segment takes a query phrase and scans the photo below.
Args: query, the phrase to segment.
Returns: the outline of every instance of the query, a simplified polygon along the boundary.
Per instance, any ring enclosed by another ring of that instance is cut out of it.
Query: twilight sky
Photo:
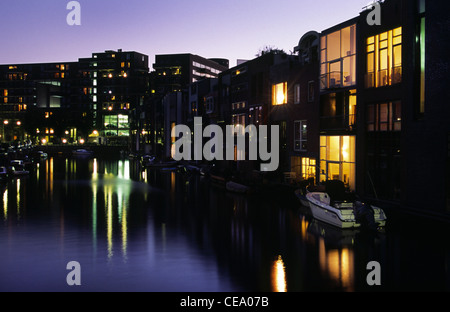
[[[367,0],[229,0],[222,1],[214,0],[79,0],[81,7],[81,26],[70,26],[65,22],[69,11],[65,8],[69,0],[1,0],[0,8],[0,25],[1,35],[0,64],[54,62],[65,62],[76,61],[80,58],[90,57],[92,53],[120,49],[140,52],[149,55],[152,63],[156,54],[189,53],[196,54],[208,58],[225,58],[230,60],[230,67],[236,66],[236,59],[252,59],[263,46],[272,46],[289,52],[296,46],[302,35],[311,30],[321,31],[358,15],[362,8],[371,1]]]

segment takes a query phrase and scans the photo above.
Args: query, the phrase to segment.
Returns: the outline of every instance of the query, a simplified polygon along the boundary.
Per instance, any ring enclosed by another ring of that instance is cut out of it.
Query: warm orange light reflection
[[[340,285],[340,286],[348,291],[352,291],[353,287],[354,277],[354,262],[353,251],[345,247],[341,249],[332,249],[328,250],[326,249],[324,239],[319,240],[319,256],[320,266],[321,270],[325,273],[334,281]]]
[[[273,263],[272,270],[272,288],[274,292],[287,292],[286,274],[285,270],[285,266],[282,258],[280,254],[277,259],[278,260]]]

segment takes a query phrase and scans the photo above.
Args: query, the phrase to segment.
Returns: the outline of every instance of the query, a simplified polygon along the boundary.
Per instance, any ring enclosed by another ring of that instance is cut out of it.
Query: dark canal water
[[[139,165],[127,160],[76,159],[56,157],[44,161],[26,178],[11,180],[0,191],[1,204],[0,225],[0,291],[132,291],[161,292],[334,291],[373,291],[448,290],[450,286],[450,236],[444,226],[417,219],[392,218],[384,231],[374,235],[360,231],[340,231],[313,220],[295,198],[281,194],[263,194],[247,197],[230,193],[199,176],[187,176],[172,172],[150,171],[141,172]],[[70,261],[79,261],[81,268],[81,286],[75,288],[67,286],[66,277],[71,271],[65,268]],[[367,263],[377,260],[381,266],[381,286],[368,286],[366,279],[368,274]]]

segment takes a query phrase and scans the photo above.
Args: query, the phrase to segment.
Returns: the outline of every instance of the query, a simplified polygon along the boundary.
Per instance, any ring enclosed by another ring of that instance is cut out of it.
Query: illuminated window
[[[321,63],[321,75],[320,86],[321,90],[332,88],[338,88],[356,85],[356,24],[321,37],[321,51],[320,55]]]
[[[294,124],[294,150],[297,151],[306,151],[307,149],[307,123],[306,119],[301,121],[295,121]]]
[[[426,60],[426,0],[417,0],[417,8],[419,17],[417,22],[416,47],[416,64],[419,64],[420,68],[421,69],[417,71],[419,75],[417,80],[419,83],[418,88],[418,96],[419,100],[418,111],[419,115],[423,115],[425,111],[425,100],[426,84],[425,80]]]
[[[8,90],[6,89],[4,89],[4,97],[7,97],[8,95]]]
[[[176,67],[172,69],[172,75],[181,75],[181,67]]]
[[[348,108],[349,114],[348,118],[349,122],[348,125],[350,126],[354,126],[356,123],[356,113],[357,99],[356,90],[350,90],[348,96]]]
[[[176,144],[175,146],[176,141],[176,137],[172,137],[171,140],[171,157],[174,158],[176,153],[176,148],[175,150]],[[173,123],[171,123],[171,134],[173,130],[176,126],[176,125],[173,121]]]
[[[302,158],[302,166],[301,164],[302,170],[302,178],[306,180],[311,178],[315,178],[316,176],[316,160],[312,158]]]
[[[287,82],[283,82],[278,84],[273,85],[273,91],[272,89],[273,99],[273,105],[282,105],[287,103]]]
[[[387,86],[399,83],[402,81],[402,27],[400,27],[368,38],[366,43],[367,57],[366,84],[367,88]]]
[[[356,154],[355,150],[356,144],[356,140],[355,136],[320,136],[320,181],[334,180],[338,180],[342,181],[353,190],[355,190],[356,166],[355,159],[356,161]]]
[[[232,110],[237,110],[242,109],[246,107],[246,102],[234,102],[236,103],[232,103]]]

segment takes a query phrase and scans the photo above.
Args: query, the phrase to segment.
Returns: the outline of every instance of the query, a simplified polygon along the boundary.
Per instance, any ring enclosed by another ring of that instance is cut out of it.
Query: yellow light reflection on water
[[[3,194],[3,207],[4,215],[4,219],[7,220],[8,216],[8,189],[5,189],[4,193]]]
[[[92,222],[93,240],[93,244],[94,250],[96,253],[97,249],[97,200],[98,186],[96,182],[96,180],[95,179],[92,185],[93,196],[92,207]]]
[[[20,181],[22,180],[18,179],[16,181],[16,193],[17,209],[17,215],[19,219],[20,217]]]
[[[97,181],[98,177],[98,165],[96,157],[93,161],[93,168],[92,179],[93,181]]]
[[[321,270],[325,273],[335,282],[348,291],[352,291],[353,287],[354,279],[354,262],[353,251],[345,246],[341,249],[331,249],[327,251],[323,237],[319,242],[319,256],[320,266]]]
[[[272,271],[272,288],[274,292],[287,292],[287,287],[286,276],[285,265],[281,255],[279,255],[277,260],[273,262]]]
[[[106,207],[106,212],[107,234],[108,254],[108,258],[111,258],[113,255],[113,216],[112,195],[112,187],[110,186],[105,185],[104,188],[105,199]]]
[[[122,210],[122,248],[123,256],[126,261],[127,257],[127,244],[128,240],[127,236],[128,230],[127,209],[126,205]]]
[[[127,181],[117,181],[109,176],[103,178],[103,186],[105,205],[106,228],[107,242],[108,258],[111,259],[114,255],[114,232],[121,233],[122,253],[124,261],[127,261],[128,236],[128,218],[129,198],[131,190],[131,182]],[[97,207],[97,181],[93,185],[95,196],[93,200],[93,205]],[[96,231],[97,222],[95,217],[93,215],[93,230]],[[97,212],[97,208],[93,208],[93,214]],[[95,238],[97,236],[95,231],[94,236]],[[121,228],[116,228],[118,224]]]

